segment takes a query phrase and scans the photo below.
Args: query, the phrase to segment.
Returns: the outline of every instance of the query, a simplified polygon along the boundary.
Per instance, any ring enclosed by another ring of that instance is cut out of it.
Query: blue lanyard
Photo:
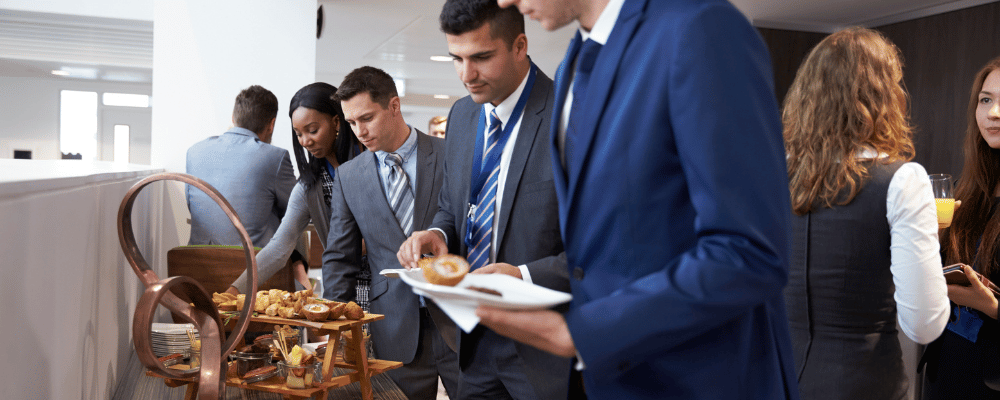
[[[465,240],[467,247],[471,247],[472,224],[471,219],[482,195],[482,191],[491,173],[498,163],[503,149],[523,111],[534,84],[537,68],[532,62],[526,84],[507,123],[500,135],[496,144],[500,150],[491,154],[484,160],[486,117],[485,110],[481,107],[478,124],[470,184],[469,208],[467,230]]]

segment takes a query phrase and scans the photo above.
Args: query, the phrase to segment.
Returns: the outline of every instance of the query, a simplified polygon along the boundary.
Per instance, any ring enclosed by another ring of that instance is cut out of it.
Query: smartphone
[[[943,267],[943,271],[947,284],[954,284],[964,286],[970,286],[971,284],[964,272],[962,267],[966,264],[958,263]],[[996,297],[1000,297],[1000,287],[998,287],[990,281],[988,281],[986,286],[991,290]],[[981,277],[981,275],[977,272],[977,276]]]

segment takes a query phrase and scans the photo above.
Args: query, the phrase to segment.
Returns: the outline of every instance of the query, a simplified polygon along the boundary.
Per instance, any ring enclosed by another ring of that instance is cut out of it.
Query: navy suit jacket
[[[566,319],[575,344],[586,366],[583,375],[588,398],[605,399],[781,399],[798,398],[782,291],[788,276],[790,206],[783,141],[768,52],[756,31],[738,10],[724,0],[626,0],[612,33],[596,59],[582,110],[570,116],[578,127],[564,168],[560,165],[555,133],[551,138],[561,226],[571,278],[573,300]],[[564,60],[556,76],[556,116],[561,112],[568,85],[567,69],[573,60]]]
[[[260,141],[255,133],[246,129],[236,127],[219,136],[214,136],[193,145],[187,152],[186,172],[207,182],[219,191],[235,210],[255,246],[264,247],[275,233],[286,210],[290,194],[296,182],[288,151]],[[186,198],[191,217],[191,233],[188,245],[242,245],[239,235],[222,209],[204,193],[186,186]]]

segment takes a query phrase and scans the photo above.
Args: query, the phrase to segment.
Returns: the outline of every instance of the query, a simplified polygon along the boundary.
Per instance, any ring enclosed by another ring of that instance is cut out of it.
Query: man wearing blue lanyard
[[[569,290],[568,277],[558,225],[557,206],[548,142],[553,100],[553,82],[534,66],[527,54],[527,39],[524,33],[524,18],[514,9],[500,9],[494,0],[450,0],[445,3],[440,20],[457,73],[471,95],[456,102],[449,113],[446,137],[445,179],[439,199],[439,210],[429,230],[416,232],[400,247],[399,258],[402,265],[413,268],[422,253],[437,255],[448,252],[466,257],[476,274],[503,273],[540,285],[565,292]],[[480,325],[459,337],[459,399],[549,399],[566,398],[571,361],[507,339]]]

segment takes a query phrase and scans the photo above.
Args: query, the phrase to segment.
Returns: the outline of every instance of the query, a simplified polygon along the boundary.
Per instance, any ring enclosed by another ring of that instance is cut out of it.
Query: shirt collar
[[[239,127],[234,126],[227,131],[228,133],[232,133],[251,137],[259,140],[259,136],[254,132],[245,128]]]
[[[590,39],[602,45],[606,44],[616,23],[622,7],[625,0],[610,0],[600,15],[590,32],[585,31],[582,27],[579,30],[583,41]]]
[[[491,103],[488,102],[483,105],[485,113],[488,116],[495,109],[503,127],[508,126],[508,120],[511,116],[518,101],[526,85],[529,76],[532,72],[530,68],[529,71],[522,80],[517,89],[497,106],[494,107]],[[487,124],[489,120],[487,116]]]
[[[416,148],[416,140],[417,138],[415,128],[408,125],[410,129],[409,135],[405,142],[395,151],[393,153],[400,155],[404,164],[408,161]],[[384,165],[384,161],[386,157],[391,152],[377,151],[375,153],[379,161],[380,165]]]

